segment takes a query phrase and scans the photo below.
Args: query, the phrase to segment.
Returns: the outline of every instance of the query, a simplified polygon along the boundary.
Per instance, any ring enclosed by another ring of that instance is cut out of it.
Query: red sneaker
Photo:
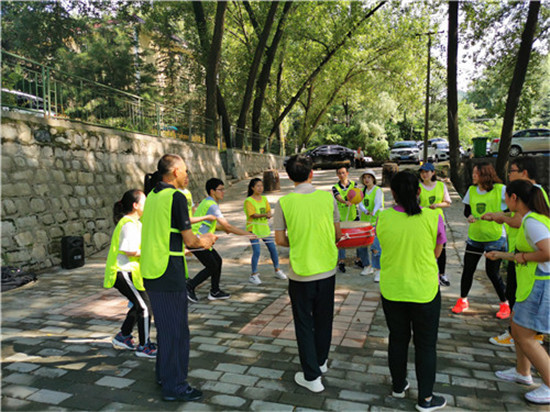
[[[463,312],[469,308],[469,304],[467,300],[463,300],[462,298],[458,298],[456,303],[454,307],[452,308],[452,312],[458,314]]]
[[[509,318],[511,313],[509,305],[507,302],[503,302],[501,303],[500,304],[500,310],[496,313],[496,317],[500,319],[505,319]]]

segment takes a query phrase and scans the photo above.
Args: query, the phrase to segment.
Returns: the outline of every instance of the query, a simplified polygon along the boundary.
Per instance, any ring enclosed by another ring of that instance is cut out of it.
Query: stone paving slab
[[[2,294],[2,410],[116,410],[147,411],[180,410],[357,411],[414,410],[417,385],[414,369],[414,351],[410,349],[408,376],[411,387],[405,399],[392,399],[387,357],[388,333],[380,303],[378,285],[368,276],[359,276],[359,269],[349,267],[346,273],[337,275],[334,334],[324,392],[313,394],[295,384],[292,377],[300,369],[286,284],[273,276],[267,251],[263,248],[260,267],[263,284],[258,286],[248,283],[251,249],[247,240],[233,236],[221,236],[216,246],[223,257],[222,287],[232,293],[231,300],[210,302],[206,300],[207,286],[197,289],[200,302],[189,307],[191,342],[189,381],[204,390],[204,400],[199,403],[162,402],[154,371],[154,360],[138,358],[130,351],[114,349],[110,342],[118,330],[127,308],[127,302],[114,291],[101,288],[106,251],[88,259],[84,267],[72,270],[53,269],[40,275],[37,282]],[[452,315],[450,310],[458,296],[466,229],[459,196],[451,190],[454,205],[446,211],[449,241],[447,245],[448,273],[452,286],[443,290],[435,391],[446,395],[449,410],[524,410],[549,411],[550,407],[529,405],[523,398],[527,387],[497,380],[493,371],[513,366],[515,358],[513,349],[492,346],[487,339],[504,331],[508,322],[494,318],[499,302],[483,271],[477,271],[470,298],[471,310],[463,315]],[[239,182],[228,189],[222,210],[230,222],[244,227],[242,208],[247,182]],[[336,179],[334,171],[315,172],[314,183],[327,191]],[[291,184],[281,172],[281,192],[267,194],[271,204],[291,189]],[[197,273],[201,265],[193,258],[189,258],[190,274]],[[279,248],[283,270],[288,263],[288,249]],[[391,194],[384,188],[387,204],[391,204]],[[352,170],[353,177],[358,178],[360,172]]]

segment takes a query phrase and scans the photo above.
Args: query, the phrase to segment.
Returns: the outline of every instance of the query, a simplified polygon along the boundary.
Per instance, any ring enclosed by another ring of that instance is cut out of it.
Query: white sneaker
[[[279,279],[285,280],[287,279],[287,275],[280,269],[279,269],[275,272],[275,276]]]
[[[526,393],[525,398],[530,402],[537,404],[550,404],[550,388],[543,383],[540,387],[532,391]]]
[[[320,365],[320,370],[322,374],[323,372],[323,374],[328,372],[328,359],[323,363],[325,364]]]
[[[495,375],[499,378],[503,380],[520,383],[526,385],[533,385],[533,380],[531,375],[526,376],[522,375],[517,372],[515,367],[509,369],[495,372]]]
[[[409,389],[410,385],[408,381],[406,381],[406,384],[404,388],[401,392],[398,392],[392,391],[392,397],[401,399],[405,398],[406,394],[405,391]]]
[[[259,274],[251,274],[249,278],[249,282],[256,285],[260,285],[262,282],[259,276]]]
[[[364,276],[368,275],[373,273],[373,269],[372,266],[365,266],[361,272],[360,274]]]
[[[320,376],[314,380],[312,381],[307,381],[304,376],[303,372],[297,372],[295,375],[294,379],[297,384],[311,391],[316,393],[321,392],[325,389],[321,381],[321,377]]]
[[[380,280],[380,270],[375,270],[374,273],[374,282],[378,283]]]

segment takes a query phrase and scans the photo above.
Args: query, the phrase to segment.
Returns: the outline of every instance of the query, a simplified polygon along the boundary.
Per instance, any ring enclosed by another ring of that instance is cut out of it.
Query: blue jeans
[[[338,260],[339,262],[345,260],[346,256],[346,249],[338,249]],[[359,253],[359,249],[357,249],[357,257],[360,258]]]
[[[373,244],[369,246],[360,248],[357,249],[357,253],[361,260],[364,267],[368,266],[372,264],[373,269],[380,270],[380,263],[381,249],[379,241],[377,237],[375,237]]]
[[[271,235],[262,239],[266,245],[270,253],[273,264],[275,269],[279,269],[279,263],[277,250],[275,244],[274,238]],[[258,263],[260,255],[260,244],[259,239],[250,240],[252,247],[253,254],[251,260],[252,270],[252,274],[257,273],[258,267]]]

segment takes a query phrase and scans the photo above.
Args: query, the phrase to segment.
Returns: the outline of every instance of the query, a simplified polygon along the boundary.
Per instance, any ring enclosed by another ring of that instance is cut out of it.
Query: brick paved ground
[[[189,381],[205,392],[202,403],[167,403],[160,400],[160,390],[154,379],[154,361],[135,357],[133,353],[114,349],[109,342],[120,326],[127,304],[115,291],[101,289],[105,253],[89,258],[85,267],[73,270],[53,270],[40,276],[36,283],[2,294],[2,410],[270,410],[283,411],[334,410],[413,410],[417,393],[412,349],[409,360],[409,378],[412,387],[405,399],[392,399],[386,352],[388,334],[379,300],[378,288],[370,276],[359,276],[359,268],[337,275],[336,313],[328,373],[323,379],[327,390],[317,395],[295,385],[293,377],[299,366],[285,282],[275,278],[264,247],[261,269],[263,285],[248,284],[250,248],[240,237],[222,236],[216,247],[224,258],[222,286],[233,294],[231,300],[211,302],[206,300],[207,288],[198,289],[200,303],[190,306],[191,350]],[[449,223],[448,273],[453,285],[442,290],[443,299],[439,337],[436,392],[445,394],[450,410],[550,410],[529,405],[522,399],[527,387],[497,380],[493,372],[514,365],[514,350],[491,345],[487,338],[503,332],[508,322],[495,319],[499,301],[482,271],[477,271],[470,299],[472,309],[464,315],[452,315],[450,309],[458,296],[466,226],[458,196],[452,192],[454,204],[447,214]],[[228,189],[222,209],[230,221],[243,225],[242,203],[247,182],[240,182]],[[334,171],[316,172],[315,184],[327,190],[335,179]],[[283,172],[281,178],[282,191],[268,196],[272,203],[291,188]],[[283,269],[288,261],[288,250],[280,249]],[[199,262],[189,259],[191,274],[198,272]],[[392,197],[385,188],[387,204]]]

